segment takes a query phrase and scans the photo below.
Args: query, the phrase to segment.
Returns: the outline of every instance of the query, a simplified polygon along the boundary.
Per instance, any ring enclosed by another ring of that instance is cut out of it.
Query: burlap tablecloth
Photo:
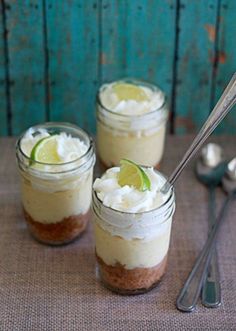
[[[222,304],[220,308],[214,309],[209,309],[202,307],[200,301],[195,313],[181,313],[175,307],[176,297],[181,288],[206,237],[207,221],[207,190],[197,182],[193,173],[193,163],[186,169],[176,185],[177,207],[174,219],[168,269],[167,273],[161,284],[155,289],[144,295],[129,297],[116,295],[103,288],[95,279],[95,265],[93,236],[90,226],[84,236],[77,241],[67,246],[61,247],[50,247],[42,245],[33,240],[28,232],[23,219],[21,208],[17,173],[15,164],[14,139],[2,138],[0,142],[0,324],[0,330],[35,330],[59,330],[63,331],[84,330],[94,331],[121,330],[236,330],[236,202],[232,205],[226,221],[222,226],[218,244],[222,291]],[[193,137],[169,137],[162,167],[164,173],[168,175],[177,163]],[[223,137],[215,139],[224,147],[227,156],[233,156],[236,151],[236,137]],[[224,194],[219,189],[217,193],[218,209],[224,198]]]

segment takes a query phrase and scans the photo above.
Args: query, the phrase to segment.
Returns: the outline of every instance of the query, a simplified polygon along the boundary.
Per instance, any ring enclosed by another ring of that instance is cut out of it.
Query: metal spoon
[[[206,279],[207,271],[213,252],[215,248],[215,240],[218,233],[221,224],[225,218],[227,208],[230,203],[236,196],[236,158],[228,163],[226,173],[222,180],[223,187],[228,194],[227,198],[226,198],[222,208],[213,228],[202,250],[197,259],[193,268],[186,281],[184,286],[181,291],[177,299],[177,308],[182,311],[189,312],[195,310],[197,301],[204,281]]]
[[[174,183],[188,163],[196,153],[205,141],[231,109],[236,103],[236,73],[235,73],[228,84],[222,95],[201,129],[184,155],[181,161],[161,189],[161,192],[165,193],[169,191]]]
[[[231,79],[222,95],[214,108],[203,126],[184,155],[181,161],[175,169],[169,178],[162,187],[160,191],[164,194],[173,189],[173,185],[174,183],[188,163],[196,153],[205,141],[214,130],[221,121],[235,104],[236,102],[236,72]],[[219,225],[216,224],[209,237],[210,243],[209,245],[213,245],[214,241]]]
[[[236,157],[229,162],[227,166],[226,173],[222,180],[222,185],[226,193],[231,194],[231,192],[235,190],[236,188]]]
[[[226,170],[227,164],[224,160],[222,148],[218,144],[209,143],[202,149],[201,156],[198,161],[196,165],[196,174],[198,179],[204,184],[208,187],[209,197],[208,223],[209,233],[214,225],[216,220],[215,209],[215,191],[217,186],[219,185]],[[221,295],[220,282],[218,262],[217,258],[216,249],[214,249],[208,270],[206,279],[203,285],[202,294],[202,304],[208,307],[213,308],[218,307],[221,303]]]

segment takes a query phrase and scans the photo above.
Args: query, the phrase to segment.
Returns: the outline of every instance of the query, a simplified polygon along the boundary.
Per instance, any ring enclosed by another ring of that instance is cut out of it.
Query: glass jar
[[[129,159],[139,164],[159,168],[161,159],[163,154],[166,128],[168,113],[168,109],[165,95],[157,86],[144,82],[131,79],[125,79],[123,80],[103,85],[99,90],[97,96],[97,146],[99,158],[106,168],[119,164],[120,159],[125,158]],[[102,95],[111,84],[116,84],[119,83],[126,83],[146,88],[159,95],[162,101],[160,107],[140,115],[127,115],[116,112],[106,107],[105,106],[102,101]]]
[[[97,194],[93,189],[93,218],[95,238],[96,257],[99,277],[104,286],[113,291],[122,294],[137,294],[147,292],[158,284],[165,272],[167,263],[167,258],[171,231],[172,219],[175,209],[175,196],[173,188],[171,188],[165,201],[160,207],[149,211],[136,213],[122,212],[111,208],[104,205],[102,201],[98,198]],[[158,172],[162,179],[166,178]]]
[[[55,245],[65,244],[70,242],[79,236],[85,229],[89,218],[92,193],[93,168],[95,163],[95,158],[93,142],[90,136],[77,126],[65,123],[53,123],[53,122],[35,126],[29,129],[37,136],[43,130],[50,134],[56,134],[65,133],[81,140],[86,145],[87,150],[81,157],[69,162],[57,164],[46,164],[32,160],[22,149],[22,142],[28,130],[18,139],[16,146],[16,155],[20,176],[22,201],[25,219],[29,229],[33,236],[40,242]]]

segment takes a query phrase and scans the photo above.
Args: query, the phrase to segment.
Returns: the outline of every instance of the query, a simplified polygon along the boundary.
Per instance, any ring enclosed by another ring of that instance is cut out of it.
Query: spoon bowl
[[[235,72],[223,93],[216,105],[208,117],[206,121],[195,138],[190,146],[185,153],[182,159],[175,169],[169,177],[167,183],[162,187],[161,191],[164,192],[168,191],[171,187],[189,162],[197,152],[206,140],[218,125],[228,113],[236,103],[236,74]]]
[[[226,161],[222,161],[221,163],[216,166],[212,168],[207,167],[203,165],[203,163],[199,160],[196,165],[196,169],[195,170],[198,180],[207,186],[217,186],[220,184],[223,177],[226,171],[227,167],[227,163]]]
[[[222,182],[223,189],[224,189],[226,193],[230,194],[234,192],[236,192],[236,157],[235,157],[227,164],[225,176],[223,177]]]

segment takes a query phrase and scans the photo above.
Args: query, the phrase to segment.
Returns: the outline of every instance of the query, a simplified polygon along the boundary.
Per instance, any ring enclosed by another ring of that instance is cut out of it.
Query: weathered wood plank
[[[68,121],[76,124],[90,131],[94,131],[95,127],[95,94],[98,87],[98,66],[99,42],[98,37],[99,33],[98,28],[99,6],[98,8],[99,1],[95,0],[81,1],[77,0],[65,1],[47,0],[46,3],[49,62],[50,111],[50,120]]]
[[[172,82],[172,73],[174,57],[175,37],[175,29],[176,1],[160,0],[154,1],[150,0],[146,1],[130,1],[128,8],[128,24],[129,28],[127,30],[128,37],[127,48],[127,73],[130,77],[134,75],[138,77],[152,81],[161,87],[169,97],[171,96]]]
[[[217,5],[218,1],[212,0],[204,0],[194,1],[180,0],[179,37],[178,51],[177,70],[175,110],[175,129],[176,133],[194,132],[202,125],[209,112],[211,93],[212,73],[215,51],[215,29],[217,18]]]
[[[50,120],[69,121],[87,129],[91,132],[95,131],[94,100],[96,91],[100,83],[127,76],[135,77],[156,83],[171,97],[173,82],[173,68],[176,36],[175,23],[177,10],[176,6],[177,0],[144,0],[134,1],[124,0],[120,1],[104,0],[68,0],[64,1],[48,0],[26,0],[18,1],[6,0],[0,2],[0,136],[9,133],[8,128],[13,127],[12,134],[18,134],[29,126],[46,120],[48,114]],[[176,99],[174,104],[176,133],[195,132],[203,123],[209,112],[211,104],[215,103],[231,75],[236,69],[236,58],[233,45],[236,31],[235,13],[236,9],[236,0],[202,0],[194,1],[180,0],[178,45],[177,46],[178,59],[176,63],[175,92]],[[235,111],[224,120],[217,133],[236,133],[236,115]],[[6,50],[4,40],[3,27],[6,22],[7,32],[7,45],[9,57],[9,67],[6,66]],[[12,120],[9,127],[7,121],[7,109],[12,111]],[[9,93],[7,94],[6,77],[7,69],[9,73]],[[219,30],[216,32],[218,11],[219,10]],[[4,19],[2,7],[5,3],[6,10]],[[45,10],[46,16],[42,16]]]
[[[103,0],[102,5],[102,23],[101,27],[102,43],[102,62],[101,75],[103,81],[109,81],[126,76],[134,77],[150,81],[157,84],[171,97],[172,81],[172,72],[175,42],[175,26],[176,4],[176,0],[158,0],[154,1],[150,0],[134,1],[115,1]]]
[[[4,34],[4,27],[5,23],[4,21],[3,4],[4,3],[0,2],[0,135],[6,135],[8,134],[7,125],[7,107],[6,86],[6,59],[5,55]]]
[[[128,7],[127,0],[123,1],[101,0],[101,11],[100,34],[101,39],[100,60],[101,60],[100,67],[100,78],[102,82],[107,82],[121,78],[126,76],[126,65],[127,23],[127,19]]]
[[[218,46],[217,44],[218,54],[218,61],[216,69],[215,83],[214,104],[216,102],[231,77],[236,70],[236,57],[235,48],[236,22],[236,0],[221,0],[220,12],[219,27]],[[227,116],[219,127],[216,132],[219,133],[236,134],[236,110],[235,106],[231,113]]]
[[[36,123],[45,121],[45,99],[44,76],[44,58],[43,43],[44,39],[43,32],[43,20],[42,1],[38,0],[31,0],[13,1],[7,0],[6,4],[7,9],[6,16],[8,35],[9,61],[9,69],[11,84],[10,93],[11,97],[12,117],[12,134],[18,134],[28,127]]]

